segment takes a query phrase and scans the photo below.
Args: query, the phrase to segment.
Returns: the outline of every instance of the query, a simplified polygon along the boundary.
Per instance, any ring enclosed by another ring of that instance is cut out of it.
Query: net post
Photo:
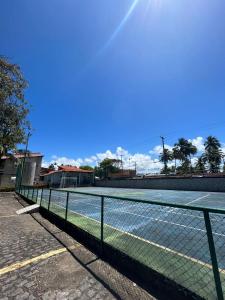
[[[68,210],[69,196],[69,191],[67,191],[66,202],[66,206],[65,219],[67,221],[68,214]]]
[[[218,264],[215,247],[212,230],[211,223],[210,219],[209,212],[204,210],[204,218],[207,235],[209,248],[212,264],[212,266],[214,277],[216,289],[217,296],[218,300],[222,300],[224,299],[223,294],[220,276],[219,271]]]
[[[49,195],[48,208],[48,212],[50,210],[51,196],[51,192],[52,190],[50,188]]]
[[[104,235],[104,196],[101,196],[101,251],[103,255],[103,251]]]

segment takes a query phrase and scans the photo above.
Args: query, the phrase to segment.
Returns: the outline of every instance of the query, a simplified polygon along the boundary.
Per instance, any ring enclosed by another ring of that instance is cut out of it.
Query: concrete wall
[[[30,160],[33,162],[36,162],[35,176],[34,180],[36,181],[34,182],[39,182],[40,178],[40,173],[42,162],[42,157],[34,157]]]
[[[35,161],[25,161],[24,166],[23,173],[22,184],[25,185],[33,185],[35,180],[36,163]]]
[[[14,183],[16,182],[12,181],[12,177],[16,177],[18,161],[12,158],[6,158],[8,159],[1,160],[0,169],[0,187],[12,187],[16,184]],[[42,160],[42,156],[37,156],[39,157],[26,157],[25,164],[26,164],[25,177],[26,177],[23,182],[24,184],[28,184],[32,185],[34,182],[39,182],[40,171]],[[20,161],[22,160],[21,158]]]
[[[225,192],[225,178],[221,178],[165,178],[156,179],[158,178],[150,179],[138,179],[116,180],[108,180],[96,181],[95,185],[99,187],[106,187],[129,188],[135,188],[158,189],[180,190],[197,191],[221,192]]]
[[[6,159],[8,160],[3,160],[1,161],[0,178],[0,187],[13,187],[15,184],[15,182],[11,180],[11,178],[16,176],[16,164],[15,160],[11,159]]]

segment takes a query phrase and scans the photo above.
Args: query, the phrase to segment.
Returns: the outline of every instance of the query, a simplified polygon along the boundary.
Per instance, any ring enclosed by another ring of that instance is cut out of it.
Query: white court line
[[[196,199],[189,202],[184,205],[190,205],[190,204],[203,199],[209,196],[210,196],[210,194],[206,194],[208,195],[205,195]]]
[[[206,230],[201,229],[189,226],[188,226],[181,224],[167,221],[155,218],[143,216],[138,214],[129,212],[121,211],[122,212],[138,216],[145,218],[154,220],[156,221],[165,223],[173,225],[187,228],[199,231],[206,233]],[[223,236],[225,237],[225,235],[220,233],[214,232],[212,232],[216,235]]]
[[[175,211],[179,209],[177,208],[173,208],[169,210],[168,209],[167,213],[172,213],[178,215],[186,216],[190,217],[194,217],[200,219],[204,219],[204,217],[198,216],[192,214],[188,214],[176,212]],[[85,203],[83,204],[90,205],[100,208],[100,206],[85,202]],[[72,198],[71,199],[74,203],[77,202],[82,202],[81,198],[80,200],[76,200]],[[156,211],[160,209],[158,208],[151,208],[151,210],[156,210]],[[113,201],[110,202],[113,203]],[[194,200],[195,201],[198,199]],[[211,219],[212,221],[212,218]]]
[[[179,209],[177,208],[173,208],[169,210],[168,209],[167,213],[172,213],[172,214],[184,216],[197,218],[200,219],[204,219],[204,217],[198,216],[192,214],[188,214],[176,212],[175,211]],[[136,214],[139,216],[145,218],[147,218],[159,221],[159,222],[163,222],[179,226],[184,226],[187,228],[198,230],[201,230],[193,227],[187,226],[186,226],[182,224],[165,221],[158,219],[151,218],[141,215]],[[101,206],[94,204],[81,201],[83,200],[81,199],[75,199],[71,198],[72,202],[75,203],[82,203],[85,205],[88,205],[93,206],[96,208],[100,208]],[[209,194],[207,194],[192,201],[186,204],[187,205],[192,202],[200,200],[209,196],[211,195]],[[221,234],[215,232],[216,235],[220,235],[225,236],[225,235]],[[126,211],[122,211],[125,213],[132,214],[132,213]],[[211,220],[215,220],[216,221],[217,219],[211,217]],[[158,210],[158,208],[153,208],[155,209],[150,209],[153,210]],[[60,195],[59,198],[61,198],[65,199]],[[113,209],[110,211],[116,210],[118,209]]]
[[[178,226],[191,229],[193,230],[200,231],[206,233],[206,230],[200,229],[201,228],[197,228],[190,226],[188,226],[181,224],[167,221],[156,218],[149,217],[134,213],[128,212],[121,210],[119,211],[125,213],[133,215],[135,215],[140,217],[149,219],[160,222],[176,226]],[[225,234],[219,233],[213,231],[213,234],[220,236],[221,236],[225,237]],[[91,205],[97,207],[95,208],[100,208],[100,206],[96,206],[93,204],[89,204]],[[54,203],[55,205],[60,207],[63,208],[63,207],[55,203]],[[73,212],[77,213],[76,211]],[[116,210],[115,208],[114,211]],[[73,211],[72,209],[71,211]]]
[[[171,253],[175,254],[181,257],[185,258],[201,265],[209,268],[212,269],[212,265],[209,264],[200,260],[196,259],[181,253],[166,247],[161,245],[145,239],[128,232],[124,231],[107,224],[104,224],[108,227],[118,231],[122,233],[149,244],[155,246],[168,252]],[[74,211],[74,213],[88,219],[90,219],[98,223],[102,223],[101,222],[95,219],[84,215],[80,213]],[[225,270],[220,268],[219,267],[219,271],[224,274],[225,274]],[[57,205],[56,203],[56,205],[60,207],[60,205]]]
[[[173,211],[178,209],[176,208],[174,208],[166,212],[168,213],[172,213],[178,215],[186,216],[190,217],[194,217],[200,219],[204,219],[204,217],[192,215],[193,214],[188,214],[176,212]],[[170,223],[172,222],[165,221],[158,219],[156,219],[149,217],[138,214],[136,214],[136,215],[141,217],[150,219],[157,220],[161,222],[166,222],[174,225],[176,224],[181,226],[185,226],[185,225],[174,223]],[[72,202],[80,203],[84,203],[82,204],[87,205],[94,206],[96,208],[100,208],[101,206],[94,204],[85,202],[85,203],[81,200],[75,200]],[[127,211],[123,211],[125,213],[132,214],[134,214]],[[193,229],[194,227],[187,226],[185,227]],[[116,210],[118,209],[113,209],[110,211]],[[220,233],[214,233],[218,235]],[[156,208],[153,210],[157,210]],[[213,221],[214,219],[213,217],[213,219],[211,218]],[[198,199],[193,200],[195,201]],[[204,197],[206,197],[205,195]],[[196,230],[198,230],[197,228]]]

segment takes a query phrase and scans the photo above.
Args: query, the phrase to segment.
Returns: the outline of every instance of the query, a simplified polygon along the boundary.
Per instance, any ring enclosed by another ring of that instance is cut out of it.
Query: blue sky
[[[138,0],[19,0],[3,0],[1,4],[0,17],[0,53],[5,55],[20,65],[30,86],[25,95],[32,105],[30,117],[34,130],[30,143],[30,150],[43,152],[46,162],[59,159],[76,164],[84,163],[86,158],[95,163],[94,157],[104,155],[107,150],[113,155],[125,149],[127,156],[133,158],[136,154],[143,155],[138,161],[150,160],[146,168],[150,170],[158,153],[152,150],[160,143],[159,135],[165,135],[167,144],[171,145],[181,136],[192,139],[213,134],[225,142],[225,117],[225,4],[224,0]]]

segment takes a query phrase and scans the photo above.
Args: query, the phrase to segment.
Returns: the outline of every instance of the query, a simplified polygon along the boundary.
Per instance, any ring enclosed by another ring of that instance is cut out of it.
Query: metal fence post
[[[38,199],[39,188],[37,188],[36,191],[36,202],[35,200],[36,204]]]
[[[204,217],[207,235],[209,247],[210,254],[212,263],[212,267],[214,276],[215,283],[217,295],[218,300],[222,300],[224,299],[223,294],[220,277],[219,271],[218,264],[215,247],[212,230],[210,218],[209,213],[206,211],[204,211]]]
[[[40,204],[40,208],[42,206],[43,194],[43,189],[42,187],[41,195]]]
[[[49,197],[48,208],[48,212],[50,210],[50,206],[51,198],[51,191],[53,190],[50,189],[49,193]]]
[[[101,248],[103,254],[103,250],[104,234],[104,196],[101,196]]]
[[[67,221],[68,213],[68,209],[69,195],[69,191],[67,191],[66,203],[66,207],[65,218],[66,222]]]
[[[35,190],[33,186],[32,197],[32,202],[33,200],[34,194],[34,190]]]

